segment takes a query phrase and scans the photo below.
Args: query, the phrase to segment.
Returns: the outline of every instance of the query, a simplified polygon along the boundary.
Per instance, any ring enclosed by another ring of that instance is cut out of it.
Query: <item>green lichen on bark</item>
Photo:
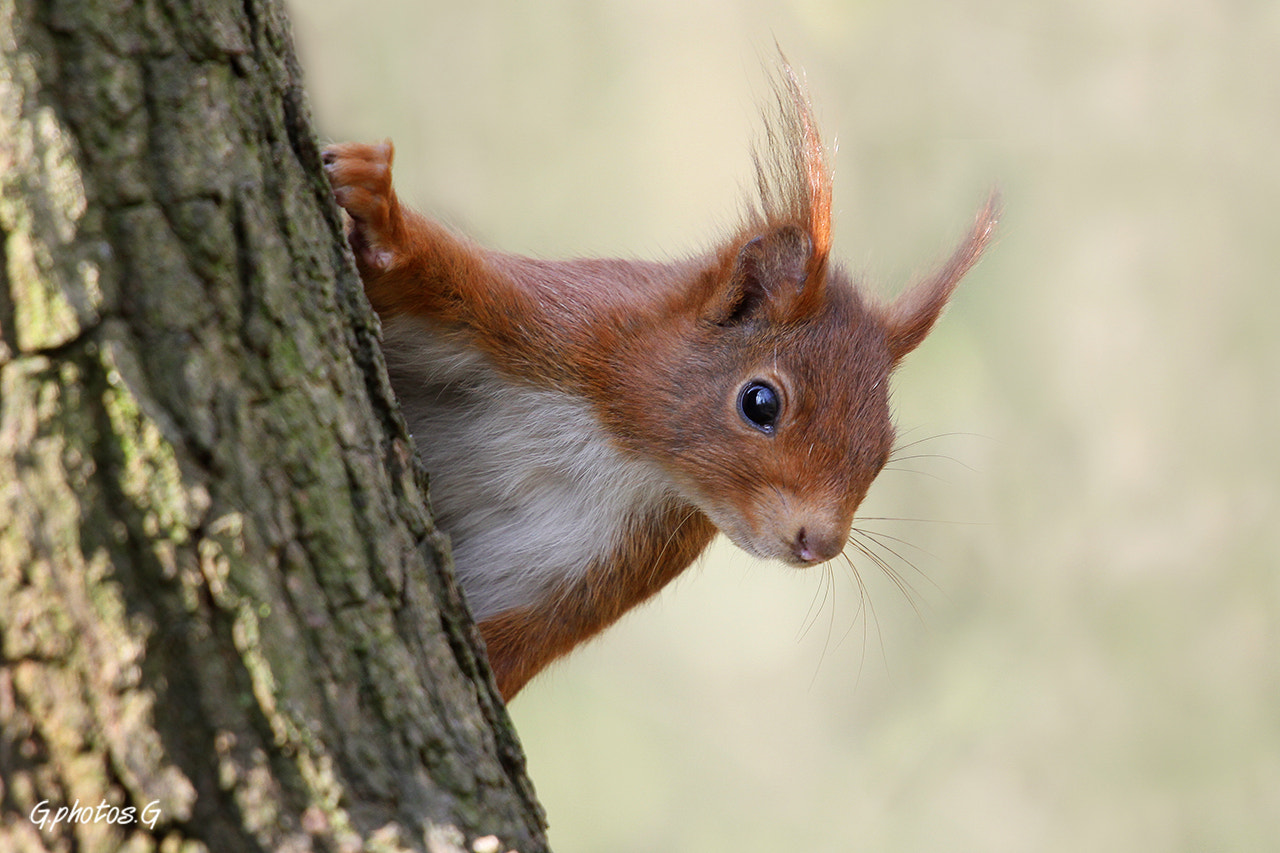
[[[18,350],[31,352],[64,344],[97,320],[103,297],[99,287],[100,271],[92,256],[99,247],[79,245],[80,225],[88,209],[82,181],[67,139],[52,108],[23,104],[23,95],[35,81],[35,67],[17,50],[13,6],[0,6],[0,43],[13,60],[0,65],[0,172],[0,236],[4,243],[0,256],[4,262],[3,280],[8,283],[7,321],[0,329],[6,340],[0,340],[0,360]]]
[[[151,724],[156,695],[143,680],[144,657],[154,627],[130,608],[119,586],[111,582],[114,564],[112,550],[86,535],[84,506],[97,496],[97,463],[94,454],[101,437],[92,415],[92,370],[74,360],[36,356],[16,360],[0,368],[0,436],[20,453],[0,456],[0,515],[7,519],[0,545],[0,600],[5,602],[0,640],[5,670],[0,682],[0,703],[15,712],[5,716],[5,749],[17,749],[21,760],[6,769],[6,806],[28,817],[41,802],[124,805],[157,802],[171,823],[189,818],[195,791],[182,772],[164,757],[165,748]],[[85,850],[108,850],[132,835],[144,850],[153,838],[100,824],[84,824],[77,839]],[[13,840],[41,849],[36,824],[7,816]]]
[[[432,827],[458,826],[469,836],[496,834],[527,853],[545,848],[540,818],[508,720],[474,647],[475,635],[447,569],[447,554],[424,509],[423,486],[386,383],[369,311],[342,245],[340,224],[322,176],[282,13],[273,2],[47,2],[0,0],[0,520],[0,848],[76,847],[83,850],[428,849]],[[30,816],[41,801],[67,806],[76,800],[137,809],[159,803],[155,824],[78,823],[40,829]]]

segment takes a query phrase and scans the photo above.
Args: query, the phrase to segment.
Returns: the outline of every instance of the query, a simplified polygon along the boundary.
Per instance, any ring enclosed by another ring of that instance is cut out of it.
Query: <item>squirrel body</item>
[[[547,587],[577,580],[594,565],[606,563],[631,534],[627,530],[638,520],[661,511],[674,496],[657,466],[617,449],[584,398],[566,391],[512,382],[473,346],[416,317],[401,314],[384,324],[384,350],[393,387],[415,387],[419,393],[403,396],[402,411],[418,445],[424,468],[431,473],[431,498],[440,527],[450,533],[457,570],[474,617],[481,624],[501,613],[533,604]]]
[[[431,502],[439,523],[451,536],[457,573],[486,645],[501,692],[508,700],[544,667],[649,598],[692,563],[719,530],[752,555],[806,567],[834,558],[846,545],[855,510],[890,455],[894,433],[888,406],[888,375],[928,332],[961,277],[976,262],[992,235],[998,206],[994,195],[948,263],[887,306],[872,303],[830,259],[830,175],[807,97],[790,68],[784,66],[765,152],[756,152],[759,203],[735,233],[703,254],[670,263],[609,259],[543,261],[486,249],[401,206],[391,185],[392,146],[351,143],[326,148],[323,161],[338,201],[352,217],[349,239],[371,304],[381,318],[388,373],[431,481]]]

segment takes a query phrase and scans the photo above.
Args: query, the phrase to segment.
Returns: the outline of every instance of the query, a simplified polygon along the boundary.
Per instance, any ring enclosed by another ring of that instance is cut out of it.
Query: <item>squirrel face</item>
[[[776,329],[741,329],[745,355],[735,372],[741,381],[722,390],[717,418],[726,427],[727,441],[719,446],[734,450],[697,472],[706,493],[721,497],[706,504],[704,510],[738,546],[755,555],[804,567],[836,557],[846,545],[854,514],[890,454],[894,436],[889,407],[888,378],[893,365],[878,319],[863,307],[852,287],[834,287],[812,316]]]
[[[843,551],[857,507],[889,456],[894,434],[889,411],[888,378],[895,362],[883,312],[867,305],[846,275],[814,257],[812,240],[799,228],[784,226],[750,238],[699,290],[700,309],[666,315],[690,318],[661,334],[644,333],[647,350],[618,360],[636,368],[621,380],[630,391],[611,400],[609,422],[620,426],[632,445],[667,470],[687,499],[707,515],[738,547],[756,556],[804,567],[829,560]]]

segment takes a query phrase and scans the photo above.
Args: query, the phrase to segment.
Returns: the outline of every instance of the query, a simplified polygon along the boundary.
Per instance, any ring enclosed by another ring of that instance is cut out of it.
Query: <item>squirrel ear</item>
[[[976,264],[992,237],[999,215],[1001,204],[998,192],[993,192],[977,217],[972,231],[953,253],[943,267],[925,280],[914,285],[896,299],[885,311],[888,347],[893,361],[899,361],[919,345],[933,326],[962,277]]]
[[[809,304],[823,277],[819,275],[810,275],[813,257],[813,242],[804,230],[792,224],[768,231],[749,240],[738,252],[726,283],[707,316],[718,325],[734,325],[765,315],[774,321],[794,320],[802,303]]]

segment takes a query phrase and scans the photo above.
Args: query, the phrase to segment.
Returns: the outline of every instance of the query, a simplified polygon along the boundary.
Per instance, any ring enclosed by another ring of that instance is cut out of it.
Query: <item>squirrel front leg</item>
[[[328,146],[321,155],[336,199],[352,218],[348,236],[369,301],[384,322],[405,314],[468,332],[473,345],[509,375],[538,384],[561,387],[568,382],[582,342],[591,336],[575,333],[575,319],[553,289],[563,278],[560,270],[549,274],[535,261],[488,251],[439,224],[402,206],[392,185],[393,146],[389,140],[379,144],[349,143]]]
[[[348,238],[371,305],[384,320],[405,312],[445,322],[463,321],[465,295],[468,290],[481,286],[487,276],[482,251],[447,231],[444,227],[402,207],[392,185],[393,146],[389,139],[380,144],[346,143],[327,147],[321,155],[338,204],[347,211],[352,220]]]

